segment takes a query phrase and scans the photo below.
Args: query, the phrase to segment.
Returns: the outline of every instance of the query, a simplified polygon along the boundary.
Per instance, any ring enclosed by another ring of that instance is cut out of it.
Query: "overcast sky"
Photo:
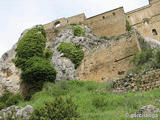
[[[149,4],[148,0],[0,0],[0,52],[0,56],[5,52],[7,51],[17,42],[20,35],[24,29],[29,28],[37,24],[44,24],[52,21],[58,18],[67,17],[69,17],[77,14],[84,13],[86,14],[86,17],[90,17],[100,13],[108,11],[119,7],[123,5],[125,12],[131,11],[132,10]]]

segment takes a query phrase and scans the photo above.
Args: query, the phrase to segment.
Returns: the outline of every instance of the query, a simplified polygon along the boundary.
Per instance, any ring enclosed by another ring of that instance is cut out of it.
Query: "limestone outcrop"
[[[3,55],[0,60],[0,95],[1,95],[3,91],[8,91],[14,93],[20,92],[20,88],[21,80],[20,76],[21,70],[15,67],[14,62],[13,64],[12,60],[15,56],[15,51],[16,45],[14,45],[13,48],[4,54]]]
[[[12,106],[11,106],[1,110],[0,113],[1,113],[0,118],[0,120],[3,118],[7,120],[6,117],[10,114],[11,114],[13,118],[14,118],[28,119],[29,118],[31,114],[34,110],[32,106],[28,105],[22,108],[23,107],[19,107],[14,105]]]
[[[13,64],[13,59],[14,59],[16,54],[15,50],[17,45],[16,43],[10,50],[4,53],[0,59],[0,94],[1,96],[3,92],[6,91],[13,93],[17,93],[22,92],[24,88],[25,88],[23,83],[22,82],[20,74],[21,74],[21,70],[15,66],[14,62]],[[20,39],[19,37],[18,41],[22,39],[23,35],[30,29],[25,29],[27,30],[24,30],[20,36]],[[34,26],[31,28],[39,26],[37,25],[38,26]]]
[[[109,80],[114,78],[117,79],[125,75],[126,72],[130,69],[134,67],[135,66],[129,65],[129,62],[133,54],[133,52],[139,50],[137,37],[134,31],[129,32],[119,36],[114,36],[110,38],[105,38],[97,36],[96,37],[93,33],[92,35],[91,29],[84,25],[79,26],[84,29],[84,30],[86,34],[83,36],[75,36],[73,32],[72,25],[68,25],[70,26],[67,26],[63,29],[57,34],[56,38],[51,39],[46,43],[46,47],[50,48],[53,52],[51,63],[53,65],[57,72],[57,76],[56,81],[63,80],[78,80],[76,79],[82,80],[105,81]],[[15,56],[15,51],[16,45],[14,45],[14,47],[9,51],[4,54],[0,60],[0,94],[2,94],[4,90],[14,93],[21,92],[25,94],[25,92],[24,88],[27,89],[22,83],[21,76],[20,78],[21,70],[17,68],[16,68],[12,60]],[[58,46],[63,42],[72,43],[74,44],[78,43],[85,54],[83,61],[82,61],[80,66],[76,69],[70,59],[64,57],[62,56],[64,55],[57,50]],[[23,36],[28,30],[28,29],[22,33],[20,39],[19,37],[19,41]]]

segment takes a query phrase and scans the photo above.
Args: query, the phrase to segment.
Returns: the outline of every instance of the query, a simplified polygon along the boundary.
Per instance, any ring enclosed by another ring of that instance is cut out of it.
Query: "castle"
[[[62,18],[54,21],[50,23],[44,25],[45,29],[48,31],[52,30],[55,28],[59,27],[59,28],[63,27],[72,23],[81,24],[86,24],[91,28],[93,33],[98,36],[109,36],[107,37],[113,36],[117,36],[126,32],[126,20],[128,20],[130,24],[134,27],[140,32],[142,36],[151,38],[155,39],[160,40],[160,36],[158,35],[160,32],[160,7],[159,9],[160,4],[160,0],[149,0],[149,5],[143,7],[129,12],[128,13],[124,13],[124,11],[123,7],[120,7],[116,9],[88,18],[86,18],[84,13],[72,17],[66,18]]]

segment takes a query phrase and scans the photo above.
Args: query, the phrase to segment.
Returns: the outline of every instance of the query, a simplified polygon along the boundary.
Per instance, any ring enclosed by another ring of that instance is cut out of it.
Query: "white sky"
[[[69,17],[77,14],[84,13],[86,14],[86,17],[90,17],[119,7],[123,5],[125,12],[131,11],[132,10],[149,4],[148,0],[0,0],[0,52],[0,56],[5,52],[7,51],[17,42],[20,35],[24,29],[29,28],[37,24],[44,24],[52,21],[59,18],[65,17]]]

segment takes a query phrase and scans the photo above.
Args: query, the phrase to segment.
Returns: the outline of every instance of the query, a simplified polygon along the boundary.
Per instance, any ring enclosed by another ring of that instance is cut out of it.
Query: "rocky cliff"
[[[129,62],[133,55],[133,51],[139,51],[139,47],[138,40],[137,36],[134,30],[119,36],[114,36],[109,38],[105,37],[99,37],[92,34],[91,29],[84,25],[80,26],[85,32],[85,36],[75,36],[73,32],[73,27],[74,26],[70,25],[61,30],[57,35],[48,41],[47,41],[46,45],[50,50],[54,51],[51,62],[51,65],[53,65],[57,72],[56,81],[65,80],[78,80],[76,79],[82,80],[105,81],[113,79],[117,79],[123,77],[126,73],[126,72],[134,67],[134,65],[130,65]],[[4,54],[0,60],[0,95],[4,91],[9,91],[13,93],[22,92],[26,87],[22,83],[21,76],[20,78],[21,70],[16,68],[12,60],[15,56],[16,52],[15,51],[16,45],[14,45],[12,49]],[[63,53],[60,53],[57,49],[62,42],[77,44],[78,43],[85,54],[80,66],[76,69],[74,65],[71,60],[63,56]],[[23,36],[28,30],[26,30],[21,34],[20,41]],[[55,33],[53,29],[50,33]]]

